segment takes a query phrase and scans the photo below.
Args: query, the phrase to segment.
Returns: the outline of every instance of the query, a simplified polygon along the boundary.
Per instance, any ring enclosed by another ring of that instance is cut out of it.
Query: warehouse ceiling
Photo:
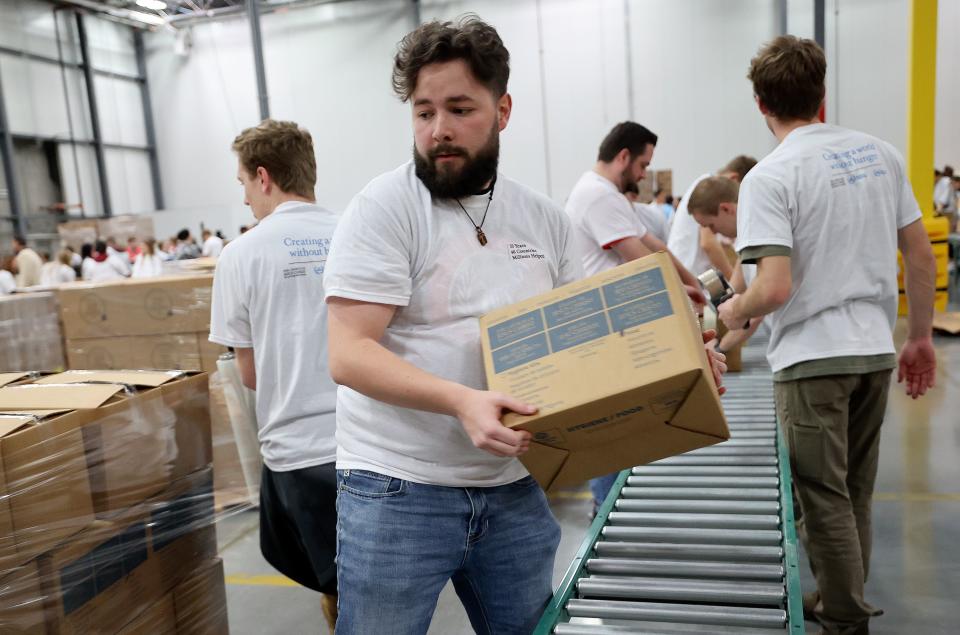
[[[245,13],[248,0],[50,0],[55,4],[63,6],[74,6],[101,13],[106,17],[142,28],[154,28],[163,26],[176,27],[184,26],[197,21],[215,19]],[[261,13],[266,13],[296,6],[305,6],[330,3],[343,0],[257,0]]]

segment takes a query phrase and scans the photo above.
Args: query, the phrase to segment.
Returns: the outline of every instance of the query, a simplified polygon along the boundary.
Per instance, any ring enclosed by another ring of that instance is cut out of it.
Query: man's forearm
[[[767,283],[758,277],[746,290],[740,297],[737,306],[738,317],[742,317],[744,321],[764,316],[778,309],[783,303],[779,297],[768,288]]]
[[[458,383],[442,379],[411,364],[372,339],[360,339],[337,345],[340,350],[335,353],[331,350],[331,369],[335,382],[349,387],[373,399],[401,407],[455,416],[463,395],[470,389]]]
[[[912,264],[908,261],[905,266],[905,286],[908,305],[908,338],[913,339],[928,337],[932,334],[932,326],[935,297],[936,262],[931,252],[930,256]]]

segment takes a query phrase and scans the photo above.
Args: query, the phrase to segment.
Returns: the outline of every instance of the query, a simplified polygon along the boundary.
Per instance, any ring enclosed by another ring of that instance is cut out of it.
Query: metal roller
[[[688,465],[684,466],[657,465],[653,466],[634,467],[631,473],[635,476],[647,476],[666,475],[689,476],[757,476],[778,477],[779,472],[775,466],[702,466]]]
[[[783,629],[776,630],[739,627],[728,627],[711,625],[707,631],[704,626],[692,625],[683,625],[633,621],[626,625],[609,620],[604,623],[594,618],[572,618],[583,622],[574,622],[558,624],[554,632],[558,635],[704,635],[708,633],[712,635],[782,635]]]
[[[660,578],[592,575],[579,581],[578,589],[582,598],[630,598],[642,600],[661,600],[691,602],[704,602],[725,604],[779,606],[785,594],[783,585],[778,583],[726,582],[693,580],[678,578]]]
[[[766,515],[779,515],[780,509],[779,501],[745,501],[711,500],[696,499],[686,500],[632,499],[619,498],[616,502],[614,510],[625,512],[697,513],[751,514]]]
[[[700,579],[770,581],[780,582],[784,575],[784,567],[780,564],[754,564],[719,562],[709,562],[651,559],[605,558],[594,558],[587,561],[587,570],[591,573],[611,575],[622,575],[648,577],[657,577],[661,576]]]
[[[776,489],[779,485],[779,477],[760,477],[710,476],[680,476],[670,475],[662,476],[643,475],[629,477],[626,484],[630,487],[670,487],[711,488],[747,488],[751,489],[764,488]]]
[[[781,546],[724,545],[624,542],[598,541],[595,546],[597,555],[608,557],[657,558],[733,562],[762,563],[781,562],[784,557],[784,551]]]
[[[760,489],[714,488],[675,488],[653,487],[625,487],[622,491],[623,498],[648,498],[671,499],[699,498],[706,499],[747,500],[775,500],[779,497],[777,490],[768,488]]]
[[[700,455],[682,455],[659,460],[651,465],[697,465],[720,466],[778,466],[777,457],[766,455],[722,456]]]
[[[602,530],[602,537],[608,540],[643,542],[658,542],[704,544],[743,545],[779,545],[782,539],[780,530],[744,530],[680,528],[636,527],[605,526]]]
[[[779,515],[725,514],[689,513],[653,513],[617,511],[611,513],[608,518],[610,525],[621,526],[671,527],[694,527],[718,529],[775,529],[779,527]]]
[[[782,628],[787,618],[785,611],[774,609],[702,605],[682,605],[665,603],[588,600],[571,600],[566,607],[571,616],[643,620],[692,624],[752,627]]]

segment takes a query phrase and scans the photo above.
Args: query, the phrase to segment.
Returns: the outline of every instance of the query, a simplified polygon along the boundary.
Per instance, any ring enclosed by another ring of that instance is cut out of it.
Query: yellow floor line
[[[225,576],[226,584],[230,585],[245,586],[263,586],[286,587],[298,587],[301,586],[283,575],[273,574],[253,575],[235,574]]]

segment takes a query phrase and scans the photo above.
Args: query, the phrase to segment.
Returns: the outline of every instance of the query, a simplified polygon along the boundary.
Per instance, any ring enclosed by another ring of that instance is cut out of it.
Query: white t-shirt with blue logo
[[[571,226],[565,214],[547,198],[500,174],[484,221],[488,197],[483,195],[461,198],[465,211],[453,200],[435,200],[416,175],[411,162],[374,179],[351,201],[336,232],[325,277],[327,296],[397,306],[381,342],[387,349],[425,372],[477,389],[486,389],[478,318],[491,310],[529,298],[583,277],[579,255],[573,251]],[[456,417],[393,406],[341,385],[337,396],[337,469],[364,469],[415,482],[444,486],[479,487],[509,484],[528,474],[518,459],[498,457],[475,447]],[[481,247],[473,225],[482,223],[488,243]]]
[[[332,236],[338,220],[335,214],[315,205],[299,202],[287,202],[280,205],[254,228],[229,243],[220,254],[214,278],[210,341],[226,346],[254,349],[257,380],[256,405],[261,451],[265,464],[273,471],[286,471],[334,462],[336,453],[335,434],[336,386],[330,377],[327,348],[327,312],[324,297],[323,275]]]
[[[891,144],[864,133],[825,124],[811,124],[795,129],[746,176],[739,190],[736,251],[761,247],[789,247],[793,288],[787,302],[771,314],[768,359],[775,372],[801,362],[836,357],[885,355],[895,352],[892,333],[897,313],[897,231],[922,218],[901,155]]]

